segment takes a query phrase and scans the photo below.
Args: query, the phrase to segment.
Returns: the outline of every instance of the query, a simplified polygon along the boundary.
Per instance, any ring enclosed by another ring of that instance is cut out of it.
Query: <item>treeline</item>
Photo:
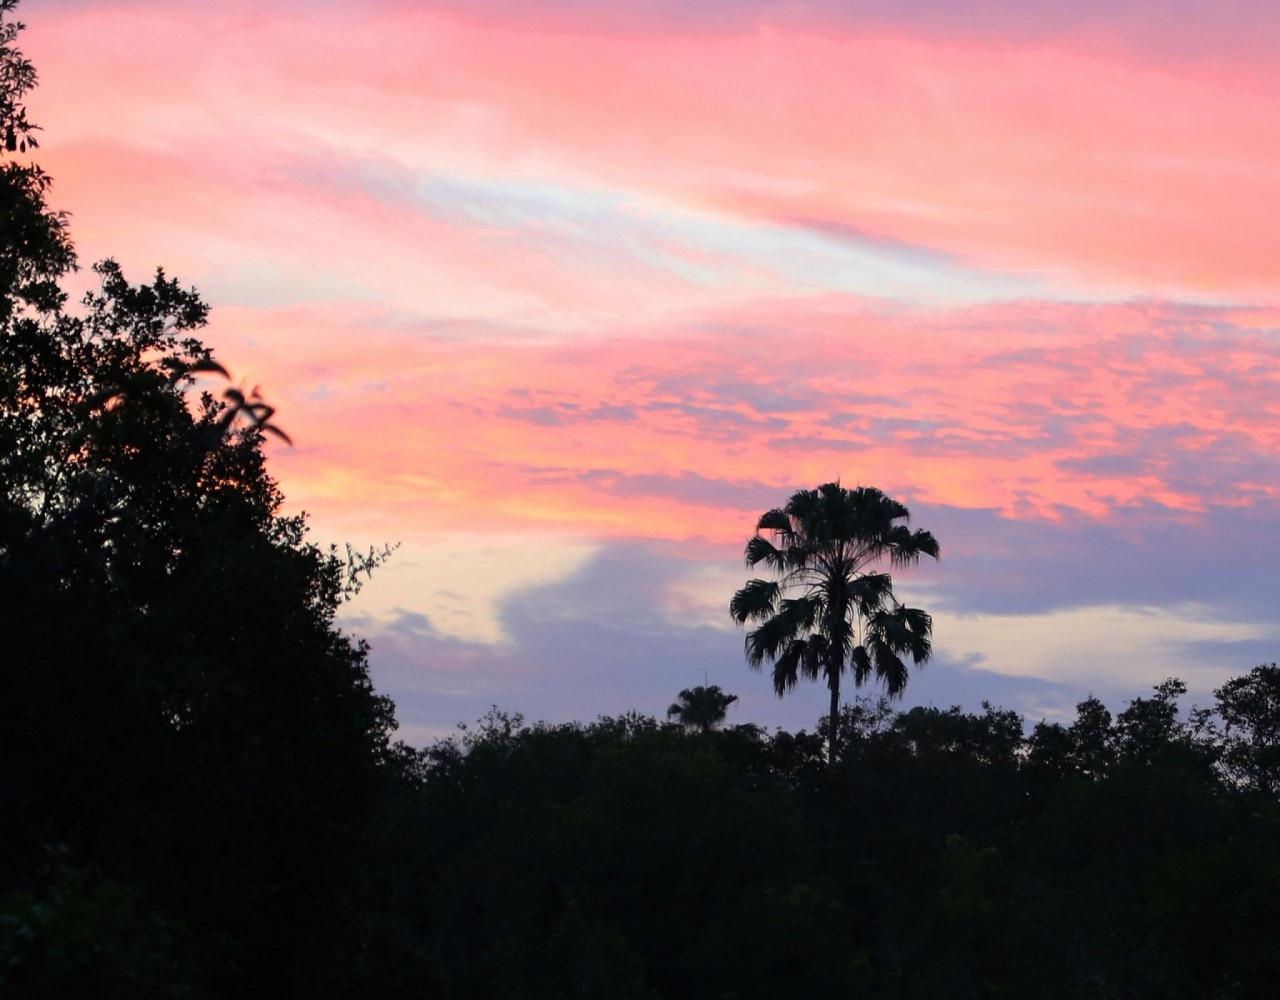
[[[1222,687],[1213,709],[1178,713],[1179,683],[1166,682],[1113,717],[1098,700],[1083,701],[1070,725],[1039,723],[1028,735],[1019,714],[995,708],[893,711],[885,702],[858,701],[840,714],[841,757],[829,767],[824,736],[739,726],[702,732],[635,714],[586,724],[530,725],[495,710],[477,726],[419,752],[385,746],[357,776],[346,767],[323,779],[286,750],[289,726],[261,757],[245,746],[269,735],[242,724],[219,747],[200,743],[207,761],[123,758],[111,742],[43,775],[83,824],[51,830],[25,818],[25,858],[44,841],[45,859],[19,876],[0,917],[0,979],[19,996],[240,996],[268,989],[298,996],[460,997],[760,997],[809,994],[894,998],[1271,997],[1280,967],[1279,669],[1265,665]],[[120,798],[118,783],[130,765],[142,798]],[[91,795],[89,777],[115,779],[114,796]]]
[[[1275,800],[1280,670],[1267,665],[1223,687],[1215,711],[1177,714],[1178,682],[1167,682],[1114,717],[1097,700],[1084,701],[1071,725],[1038,724],[1028,737],[1018,714],[989,707],[981,713],[919,708],[894,714],[885,703],[858,702],[840,715],[843,756],[827,769],[824,739],[806,732],[768,734],[750,725],[697,735],[637,715],[588,725],[528,726],[496,712],[481,727],[423,753],[417,777],[415,863],[402,886],[444,995],[462,997],[755,997],[811,995],[897,998],[1044,997],[1273,997],[1280,960],[1280,811]]]

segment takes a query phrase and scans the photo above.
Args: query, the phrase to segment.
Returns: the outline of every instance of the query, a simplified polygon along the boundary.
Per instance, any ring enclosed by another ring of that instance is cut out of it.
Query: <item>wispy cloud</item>
[[[1277,141],[1270,125],[1274,69],[1238,16],[1152,18],[1095,9],[1072,17],[1022,14],[1011,4],[962,20],[933,5],[895,14],[877,5],[842,17],[834,6],[795,13],[767,5],[722,5],[735,28],[709,32],[669,10],[661,31],[636,30],[561,4],[536,16],[489,17],[473,8],[375,5],[356,19],[338,6],[278,7],[211,25],[207,7],[98,5],[49,10],[30,40],[47,79],[39,104],[52,131],[49,153],[85,209],[111,199],[94,185],[130,182],[134,212],[238,218],[228,207],[248,196],[258,217],[274,198],[289,215],[257,219],[260,232],[305,222],[314,240],[325,224],[371,240],[362,248],[333,235],[327,245],[369,251],[381,244],[388,276],[403,277],[398,260],[445,267],[429,251],[447,241],[457,264],[473,263],[472,289],[487,269],[503,287],[546,284],[556,262],[582,268],[595,257],[674,273],[685,285],[732,284],[731,260],[801,286],[818,274],[830,286],[863,272],[904,294],[936,283],[1017,294],[1029,288],[999,275],[1031,275],[1056,294],[1271,296],[1279,237],[1257,208],[1277,201]],[[1106,37],[1142,38],[1140,28],[1179,37],[1193,48],[1217,32],[1219,53],[1237,50],[1240,59],[1186,60],[1172,43],[1141,52]],[[588,292],[582,276],[554,296],[563,310]],[[528,231],[496,251],[502,229],[522,213]],[[614,303],[627,301],[625,280],[609,285]]]

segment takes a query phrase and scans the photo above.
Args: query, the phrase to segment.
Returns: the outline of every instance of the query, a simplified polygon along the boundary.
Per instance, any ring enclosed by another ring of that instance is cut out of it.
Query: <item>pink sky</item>
[[[941,4],[716,2],[689,16],[684,5],[570,4],[31,4],[25,46],[42,73],[32,113],[47,129],[41,153],[86,261],[112,254],[138,279],[157,264],[202,288],[215,310],[208,339],[233,372],[263,386],[299,446],[273,456],[290,502],[312,512],[319,537],[405,543],[351,612],[411,737],[424,738],[495,703],[549,718],[664,707],[675,690],[708,676],[744,696],[740,714],[765,722],[810,723],[822,708],[817,688],[779,706],[746,667],[723,606],[742,577],[737,557],[757,514],[798,487],[832,479],[876,484],[904,498],[943,542],[943,563],[906,584],[936,611],[939,658],[911,691],[918,700],[1002,700],[1035,716],[1060,712],[1088,689],[1128,697],[1165,673],[1181,673],[1198,692],[1275,654],[1280,352],[1280,231],[1269,218],[1280,199],[1280,134],[1274,126],[1279,22],[1260,5],[1177,4],[1149,23],[1140,4],[988,5],[972,20]]]

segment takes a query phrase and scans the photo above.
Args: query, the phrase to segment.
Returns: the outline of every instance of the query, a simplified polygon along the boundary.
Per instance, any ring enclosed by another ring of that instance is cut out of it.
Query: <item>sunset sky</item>
[[[1114,706],[1175,674],[1197,694],[1280,653],[1280,69],[1274,0],[1056,3],[919,0],[721,0],[197,3],[28,0],[23,46],[42,74],[30,111],[44,128],[38,160],[55,178],[53,203],[69,211],[82,263],[113,255],[140,281],[157,265],[201,290],[214,309],[207,340],[238,381],[260,385],[297,447],[270,446],[290,507],[311,512],[316,540],[402,546],[345,614],[347,627],[371,641],[374,681],[396,700],[405,737],[422,742],[496,705],[554,721],[634,709],[661,715],[679,689],[709,680],[741,696],[730,720],[811,727],[826,705],[818,684],[777,701],[765,676],[749,672],[726,603],[746,577],[740,554],[757,516],[798,488],[836,479],[890,491],[942,542],[942,560],[904,576],[899,595],[934,612],[936,657],[908,688],[907,703],[1003,703],[1035,719],[1060,717],[1091,690]]]

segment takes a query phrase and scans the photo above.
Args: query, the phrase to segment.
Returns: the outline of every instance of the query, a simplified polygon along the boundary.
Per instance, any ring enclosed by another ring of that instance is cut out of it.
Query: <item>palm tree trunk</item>
[[[837,759],[837,752],[839,708],[839,671],[831,671],[829,683],[830,691],[830,708],[828,732],[828,767],[833,767]]]

